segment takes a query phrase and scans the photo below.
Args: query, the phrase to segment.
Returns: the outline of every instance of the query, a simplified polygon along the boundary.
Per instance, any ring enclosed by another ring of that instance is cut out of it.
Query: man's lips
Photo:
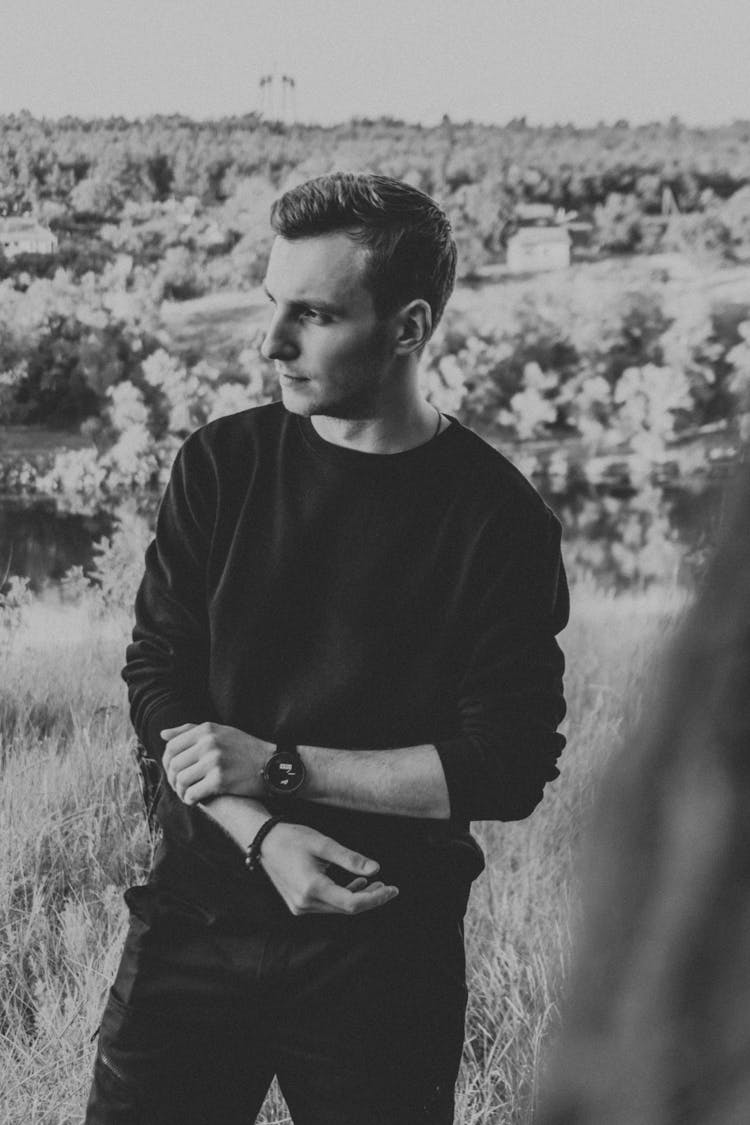
[[[308,377],[295,374],[283,369],[277,369],[277,373],[280,377],[288,380],[297,382],[302,381],[308,381]]]

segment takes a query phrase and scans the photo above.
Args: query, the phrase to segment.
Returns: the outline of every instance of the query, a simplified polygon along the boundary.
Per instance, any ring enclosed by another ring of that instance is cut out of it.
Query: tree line
[[[356,119],[331,127],[263,121],[255,114],[200,122],[176,115],[129,121],[125,119],[38,119],[25,113],[0,116],[0,214],[32,209],[61,231],[70,256],[71,234],[90,255],[96,249],[94,236],[102,223],[120,223],[129,210],[173,200],[195,200],[197,208],[217,218],[220,236],[213,241],[213,256],[228,255],[245,236],[245,227],[231,224],[233,202],[239,194],[242,212],[258,214],[247,198],[250,193],[261,208],[289,182],[338,168],[367,169],[407,180],[437,198],[449,210],[460,246],[462,269],[467,276],[501,256],[507,224],[519,202],[545,202],[593,222],[599,247],[614,252],[699,246],[729,259],[750,255],[750,120],[712,128],[691,127],[673,117],[669,122],[632,126],[624,121],[582,129],[569,124],[533,128],[522,117],[502,126],[444,120],[431,128],[392,119]],[[217,272],[216,282],[236,284],[242,268]],[[668,222],[660,222],[666,190],[677,209]],[[253,276],[253,260],[246,244],[239,257]]]

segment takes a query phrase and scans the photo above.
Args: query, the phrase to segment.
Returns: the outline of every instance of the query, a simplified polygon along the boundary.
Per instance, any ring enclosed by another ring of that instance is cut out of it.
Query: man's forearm
[[[222,794],[199,803],[198,807],[224,830],[241,849],[245,850],[252,841],[261,826],[271,815],[262,803],[255,799],[227,794]]]
[[[309,800],[365,812],[421,818],[447,819],[450,814],[450,803],[443,769],[436,748],[432,745],[422,745],[384,750],[347,750],[301,745],[298,749],[308,774],[301,796]]]
[[[446,819],[450,816],[449,794],[442,763],[434,745],[426,744],[382,750],[337,749],[301,744],[298,748],[308,776],[300,796],[308,800],[358,811],[419,818]],[[201,724],[188,723],[160,731],[167,744],[162,758],[169,784],[186,803],[205,803],[219,795],[231,795],[239,800],[248,799],[255,807],[253,823],[260,827],[265,794],[261,774],[275,748],[274,744],[232,727],[209,722]],[[210,806],[205,809],[231,833],[245,831],[251,814],[241,806]]]

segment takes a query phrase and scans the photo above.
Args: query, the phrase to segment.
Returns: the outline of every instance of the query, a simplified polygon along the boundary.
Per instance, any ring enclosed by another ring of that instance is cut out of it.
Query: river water
[[[32,503],[0,495],[0,587],[6,573],[28,577],[34,590],[39,590],[49,583],[59,581],[70,567],[77,565],[85,567],[94,559],[94,543],[109,532],[111,524],[106,516],[82,516],[57,512],[52,502]]]
[[[58,512],[51,501],[33,503],[0,494],[0,590],[7,574],[26,576],[35,592],[57,583],[72,566],[87,567],[94,561],[94,542],[111,532],[111,521],[106,515],[84,516]],[[632,515],[631,500],[626,498],[614,502],[612,497],[600,496],[586,501],[594,516],[583,530],[576,515],[581,506],[569,500],[558,504],[554,496],[550,502],[563,521],[564,553],[573,571],[578,566],[590,567],[592,556],[601,555],[599,578],[608,584],[612,578],[617,585],[627,584],[627,569],[615,576],[609,546],[618,539],[618,532]],[[673,491],[669,502],[670,524],[688,559],[693,555],[704,556],[715,540],[720,521],[722,486],[718,482],[698,493],[679,488]],[[637,557],[644,548],[635,546],[633,564],[638,572]],[[644,515],[641,511],[639,518],[643,523]]]

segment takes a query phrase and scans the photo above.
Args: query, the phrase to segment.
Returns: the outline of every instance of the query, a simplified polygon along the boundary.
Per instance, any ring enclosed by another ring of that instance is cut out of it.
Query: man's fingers
[[[189,787],[184,791],[181,799],[185,804],[193,805],[209,798],[214,797],[219,795],[219,790],[215,781],[211,776],[203,777],[197,782]]]
[[[199,761],[180,769],[174,770],[174,780],[173,787],[181,798],[186,801],[188,789],[206,777],[206,769],[203,761]]]
[[[386,885],[381,881],[377,881],[369,883],[364,877],[357,877],[349,883],[345,885],[345,889],[354,892],[367,888],[369,890],[375,890],[383,887]]]
[[[194,744],[198,736],[195,732],[197,724],[186,724],[179,728],[166,729],[160,733],[166,744],[163,759],[166,765],[174,756]]]
[[[175,788],[180,774],[184,771],[200,761],[200,754],[194,747],[189,747],[184,750],[178,752],[174,750],[169,757],[166,750],[163,763],[169,781],[173,788]],[[205,767],[203,769],[205,773]]]
[[[178,734],[192,728],[197,724],[191,723],[187,723],[171,728],[166,728],[160,731],[161,737],[166,741],[167,741]]]
[[[356,914],[380,907],[391,901],[398,893],[398,888],[381,884],[356,891],[352,891],[329,881],[328,885],[319,891],[319,904],[316,912],[340,912],[350,914]]]

